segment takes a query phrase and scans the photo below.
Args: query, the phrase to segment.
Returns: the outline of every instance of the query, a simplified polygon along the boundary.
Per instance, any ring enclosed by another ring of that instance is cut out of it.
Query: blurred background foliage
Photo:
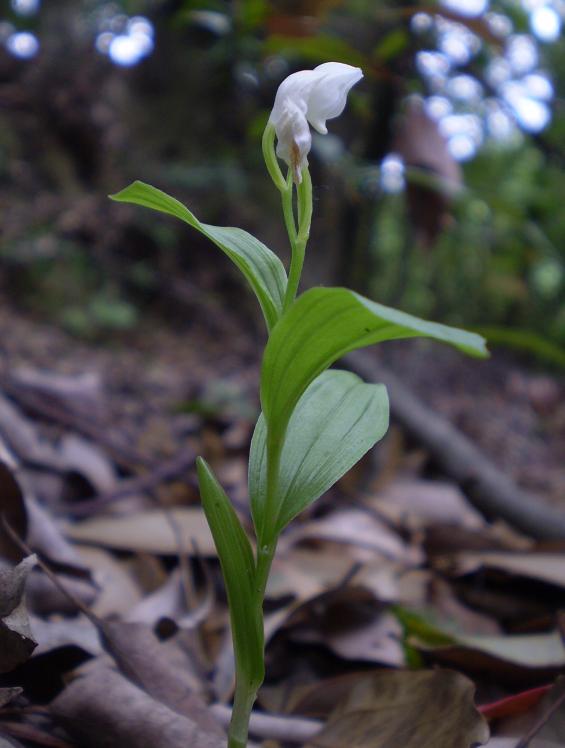
[[[115,206],[105,196],[138,177],[176,195],[208,223],[243,225],[284,256],[286,252],[276,193],[266,177],[260,155],[260,137],[279,82],[291,72],[332,59],[362,66],[366,79],[352,92],[346,115],[330,124],[330,135],[315,137],[311,159],[315,188],[316,211],[306,282],[345,283],[387,304],[450,323],[488,330],[491,339],[564,366],[565,310],[565,115],[562,94],[565,83],[565,43],[561,34],[564,0],[444,0],[440,2],[385,2],[377,0],[120,0],[5,0],[0,6],[0,124],[1,284],[5,301],[56,321],[79,335],[94,337],[134,327],[150,313],[191,315],[204,302],[229,310],[234,303],[253,321],[252,303],[241,295],[228,264],[186,227],[141,211]]]

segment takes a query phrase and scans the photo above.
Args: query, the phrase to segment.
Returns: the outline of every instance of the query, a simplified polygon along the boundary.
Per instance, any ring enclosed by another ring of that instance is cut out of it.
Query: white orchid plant
[[[264,676],[263,600],[278,539],[287,524],[339,480],[384,435],[388,427],[389,405],[385,386],[366,383],[351,372],[329,368],[347,352],[390,339],[426,337],[446,342],[474,356],[486,356],[485,341],[478,335],[422,320],[379,304],[345,288],[312,288],[297,296],[312,217],[312,188],[307,159],[311,146],[310,125],[321,134],[327,133],[326,121],[343,113],[349,91],[363,76],[360,69],[332,61],[315,68],[294,73],[281,82],[263,137],[263,152],[267,170],[281,195],[283,216],[292,252],[288,275],[279,257],[252,235],[240,229],[202,224],[182,203],[150,185],[138,181],[112,197],[116,201],[144,206],[180,218],[212,241],[238,267],[257,298],[265,320],[267,336],[261,367],[260,399],[262,409],[252,438],[249,460],[249,495],[255,538],[255,550],[233,506],[206,461],[198,457],[197,467],[202,503],[215,542],[227,592],[234,649],[236,679],[228,748],[246,747],[250,714]],[[282,174],[279,159],[287,165],[287,177]]]

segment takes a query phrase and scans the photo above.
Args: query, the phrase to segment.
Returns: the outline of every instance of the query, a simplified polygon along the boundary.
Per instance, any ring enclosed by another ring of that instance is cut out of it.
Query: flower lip
[[[339,116],[344,110],[349,91],[363,76],[361,69],[342,63],[328,62],[318,66],[313,70],[303,70],[290,75],[280,84],[269,120],[274,125],[277,136],[277,155],[292,168],[296,183],[301,181],[301,167],[307,163],[307,156],[311,147],[311,138],[308,123],[321,134],[327,134],[326,120]]]

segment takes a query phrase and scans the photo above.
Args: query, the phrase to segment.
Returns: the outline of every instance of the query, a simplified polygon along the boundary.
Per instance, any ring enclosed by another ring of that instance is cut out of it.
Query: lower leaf
[[[252,441],[249,468],[249,487],[255,528],[268,527],[277,535],[298,514],[317,499],[348,471],[387,431],[389,419],[389,401],[384,385],[364,383],[355,373],[331,369],[319,376],[308,388],[298,403],[289,423],[281,456],[277,496],[272,504],[276,509],[276,517],[265,518],[267,458],[267,428],[264,416],[260,416]]]
[[[248,538],[228,498],[206,462],[201,458],[197,458],[197,470],[202,503],[213,537],[222,569],[228,599],[237,670],[244,675],[248,690],[255,691],[263,681],[264,673],[264,640],[260,608],[257,604],[255,585],[255,564],[252,549]]]

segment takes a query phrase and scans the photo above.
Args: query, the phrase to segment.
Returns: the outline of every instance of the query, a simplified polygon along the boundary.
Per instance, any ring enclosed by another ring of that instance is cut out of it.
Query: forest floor
[[[72,603],[36,568],[29,574],[27,604],[37,649],[26,651],[0,679],[0,692],[19,686],[0,713],[0,734],[16,745],[97,745],[96,730],[107,730],[109,745],[170,747],[187,743],[173,732],[159,732],[171,709],[181,732],[192,729],[194,746],[221,745],[221,730],[210,714],[224,722],[233,679],[225,603],[213,549],[200,508],[193,467],[195,454],[204,454],[247,523],[246,455],[258,406],[260,335],[252,324],[218,308],[191,320],[147,319],[138,329],[101,344],[88,344],[6,306],[0,312],[0,453],[19,489],[6,494],[10,523],[75,596]],[[424,445],[413,440],[395,422],[377,449],[288,530],[283,538],[267,595],[267,685],[263,690],[253,736],[323,746],[355,745],[464,746],[487,741],[486,719],[495,735],[488,745],[509,747],[537,724],[544,746],[562,745],[563,709],[550,707],[563,701],[564,683],[555,680],[565,667],[559,611],[565,582],[565,543],[540,543],[500,521],[486,522],[450,476],[440,472]],[[498,350],[488,361],[476,361],[424,341],[383,345],[374,359],[394,373],[429,409],[445,417],[520,486],[551,505],[565,508],[565,378]],[[445,738],[407,738],[403,727],[434,708],[430,701],[436,689],[446,689],[446,703],[436,716],[447,723]],[[380,724],[374,713],[400,694],[407,698],[401,718]],[[102,645],[78,607],[117,625]],[[129,703],[140,724],[134,726],[104,698],[109,692]],[[1,554],[18,562],[25,554],[5,530],[0,536]],[[469,677],[476,686],[480,713],[474,711]],[[106,663],[109,650],[126,679]],[[459,672],[424,669],[442,664]],[[270,715],[287,715],[281,726]],[[81,678],[68,678],[79,664]],[[180,686],[194,697],[178,696]]]

